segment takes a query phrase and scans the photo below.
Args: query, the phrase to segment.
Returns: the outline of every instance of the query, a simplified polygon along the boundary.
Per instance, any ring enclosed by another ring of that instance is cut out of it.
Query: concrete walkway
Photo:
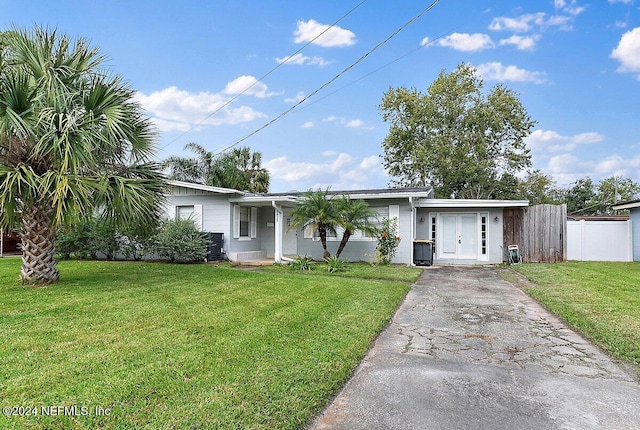
[[[426,269],[401,306],[390,325],[380,336],[347,385],[311,428],[318,429],[582,429],[640,429],[640,387],[633,373],[628,373],[517,288],[501,279],[495,269],[486,267],[432,267]]]

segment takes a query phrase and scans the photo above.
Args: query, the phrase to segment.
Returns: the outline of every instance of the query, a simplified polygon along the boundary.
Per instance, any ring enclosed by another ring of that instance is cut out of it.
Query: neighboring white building
[[[380,189],[330,192],[337,195],[348,194],[352,200],[364,200],[383,217],[398,219],[398,236],[402,238],[393,262],[413,265],[414,240],[430,240],[435,243],[434,264],[490,264],[503,262],[503,208],[528,207],[528,201],[446,199],[434,199],[432,187]],[[169,218],[191,216],[201,231],[224,234],[223,251],[231,261],[244,261],[268,258],[279,262],[298,255],[308,255],[319,261],[322,257],[322,249],[317,239],[301,228],[289,229],[291,213],[304,196],[300,192],[253,194],[235,190],[177,181],[169,181],[170,189],[166,203],[166,212]],[[370,261],[375,251],[376,239],[356,234],[350,239],[341,256],[350,261]],[[328,250],[334,255],[340,240],[340,234],[333,238],[328,238]]]
[[[630,220],[629,218],[632,252],[633,261],[640,261],[640,200],[631,200],[633,201],[622,202],[613,206],[612,209],[617,210],[624,210],[628,209],[630,212]]]

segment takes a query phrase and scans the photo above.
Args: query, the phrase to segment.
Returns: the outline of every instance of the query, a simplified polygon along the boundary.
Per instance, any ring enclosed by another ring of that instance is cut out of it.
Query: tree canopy
[[[220,154],[215,154],[197,143],[188,143],[184,149],[194,152],[196,156],[191,158],[176,156],[169,157],[164,162],[164,166],[169,169],[169,175],[171,179],[197,183],[258,193],[269,192],[270,175],[267,169],[262,167],[262,154],[247,147],[235,148],[231,151]]]
[[[155,133],[151,123],[134,100],[134,93],[119,76],[110,74],[102,67],[105,57],[84,38],[74,40],[66,36],[37,26],[32,32],[17,28],[0,34],[0,225],[6,229],[19,228],[22,242],[22,278],[25,282],[44,283],[55,282],[59,277],[55,257],[55,238],[59,227],[98,212],[118,225],[154,222],[160,217],[159,203],[162,199],[164,183],[158,164],[151,162],[155,151]]]
[[[442,198],[494,198],[504,187],[503,176],[508,175],[512,176],[531,166],[531,155],[524,142],[535,123],[529,116],[516,93],[501,84],[494,86],[487,94],[483,93],[484,82],[469,64],[461,64],[451,73],[441,72],[425,94],[414,88],[390,88],[384,95],[380,108],[384,121],[390,124],[389,132],[383,143],[383,164],[392,178],[391,184],[402,186],[433,186],[435,195]]]

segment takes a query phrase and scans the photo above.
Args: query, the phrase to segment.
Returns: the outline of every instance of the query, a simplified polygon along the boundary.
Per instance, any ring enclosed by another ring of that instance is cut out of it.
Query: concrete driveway
[[[322,429],[640,429],[640,387],[633,372],[627,372],[517,288],[501,279],[495,269],[487,267],[429,267],[408,295],[390,324],[378,339],[347,385],[311,428]]]

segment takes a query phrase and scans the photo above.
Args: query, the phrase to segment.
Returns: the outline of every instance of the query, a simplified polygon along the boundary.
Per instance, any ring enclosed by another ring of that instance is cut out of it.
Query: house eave
[[[169,186],[178,187],[197,190],[210,192],[220,194],[232,194],[241,195],[245,193],[238,190],[220,187],[217,187],[200,184],[188,182],[172,180],[168,180],[167,183]]]
[[[260,196],[255,195],[251,196],[233,197],[228,200],[232,203],[235,203],[243,205],[256,206],[270,206],[274,202],[281,205],[295,205],[300,202],[300,198],[295,196],[270,196],[266,195]]]
[[[635,200],[631,201],[625,202],[615,205],[612,206],[612,209],[617,210],[622,210],[635,208],[640,207],[640,200]]]
[[[477,208],[504,208],[525,207],[529,206],[529,200],[493,200],[471,199],[421,199],[417,202],[416,207],[425,208],[450,208],[454,209]]]

